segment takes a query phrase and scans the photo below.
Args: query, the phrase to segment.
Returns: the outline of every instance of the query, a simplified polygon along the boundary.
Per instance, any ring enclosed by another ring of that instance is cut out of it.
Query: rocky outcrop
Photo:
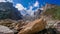
[[[46,22],[43,20],[43,18],[39,19],[38,19],[30,23],[29,23],[22,28],[24,29],[20,30],[21,31],[17,34],[30,34],[38,32],[44,29],[45,29]]]
[[[7,27],[5,26],[0,25],[0,34],[14,34],[14,32]]]

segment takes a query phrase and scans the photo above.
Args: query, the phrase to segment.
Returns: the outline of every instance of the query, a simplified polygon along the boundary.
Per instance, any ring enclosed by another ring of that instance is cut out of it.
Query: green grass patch
[[[53,20],[54,19],[56,19],[60,20],[60,6],[57,6],[57,7],[49,9],[48,8],[44,14],[50,16],[48,15],[52,15]]]

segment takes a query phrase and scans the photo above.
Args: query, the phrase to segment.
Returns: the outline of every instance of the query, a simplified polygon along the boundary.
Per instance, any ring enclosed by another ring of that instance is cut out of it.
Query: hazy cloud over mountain
[[[13,0],[0,0],[0,2],[13,2]]]

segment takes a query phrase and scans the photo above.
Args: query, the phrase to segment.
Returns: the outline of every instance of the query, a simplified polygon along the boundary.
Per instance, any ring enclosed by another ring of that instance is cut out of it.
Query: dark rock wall
[[[0,5],[0,19],[7,19],[8,18],[16,20],[21,19],[22,19],[21,16],[22,16],[18,10],[14,7],[13,8],[13,4],[8,2],[1,2]]]

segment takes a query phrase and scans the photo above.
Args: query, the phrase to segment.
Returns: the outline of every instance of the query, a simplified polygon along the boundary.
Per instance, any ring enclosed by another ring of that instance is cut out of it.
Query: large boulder
[[[14,32],[7,27],[5,26],[0,25],[0,34],[14,34]]]

